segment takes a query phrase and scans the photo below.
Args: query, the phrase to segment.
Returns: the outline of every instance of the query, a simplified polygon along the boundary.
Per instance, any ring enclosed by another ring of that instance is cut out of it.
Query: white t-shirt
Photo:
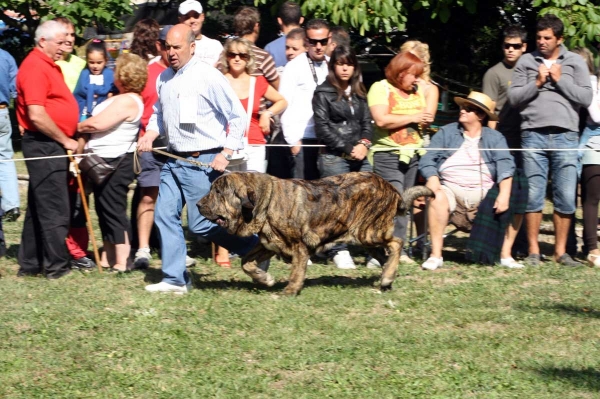
[[[195,40],[195,44],[196,44],[194,56],[195,56],[202,61],[214,67],[217,63],[223,50],[222,44],[217,40],[209,38],[202,34],[202,38]]]
[[[136,146],[136,140],[140,127],[139,123],[144,110],[144,106],[140,97],[132,93],[128,94],[138,102],[139,111],[134,120],[130,122],[125,121],[112,129],[103,132],[90,134],[90,139],[84,148],[97,154],[104,158],[115,158],[127,153],[135,152]],[[113,102],[115,97],[106,100],[93,109],[92,116],[97,115],[105,109]]]

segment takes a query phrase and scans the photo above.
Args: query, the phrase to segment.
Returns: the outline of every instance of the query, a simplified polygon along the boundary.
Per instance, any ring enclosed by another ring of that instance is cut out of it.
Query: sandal
[[[591,267],[600,267],[600,255],[592,254],[588,254],[587,258],[588,264]]]
[[[443,266],[443,259],[442,257],[438,258],[434,257],[429,257],[421,266],[423,270],[435,270],[438,268]]]
[[[218,261],[217,258],[218,253],[217,248],[217,246],[213,243],[211,243],[212,247],[211,246],[212,252],[212,258],[214,263],[223,268],[231,268],[231,263],[229,259],[225,261]]]
[[[500,260],[500,265],[511,269],[520,269],[525,267],[524,265],[516,261],[514,258],[510,257],[511,258],[504,258]]]

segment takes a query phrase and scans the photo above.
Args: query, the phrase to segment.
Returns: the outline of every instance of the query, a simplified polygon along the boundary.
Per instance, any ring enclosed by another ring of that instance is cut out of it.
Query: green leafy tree
[[[0,12],[0,19],[8,26],[27,33],[33,34],[40,22],[58,16],[66,17],[73,21],[79,32],[87,26],[102,26],[108,29],[118,29],[124,27],[121,17],[132,13],[130,0],[0,0],[0,11],[9,10],[16,12],[23,16],[20,20],[9,17],[2,12]]]

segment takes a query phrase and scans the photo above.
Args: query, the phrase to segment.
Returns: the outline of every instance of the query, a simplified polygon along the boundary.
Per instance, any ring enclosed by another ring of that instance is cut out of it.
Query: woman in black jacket
[[[337,46],[331,56],[329,63],[329,74],[325,81],[316,88],[313,99],[314,118],[316,135],[321,142],[326,145],[319,157],[319,169],[322,177],[330,176],[353,171],[373,171],[366,158],[373,134],[371,117],[366,98],[366,91],[360,80],[361,73],[357,58],[353,50],[343,46]]]
[[[325,145],[319,157],[318,167],[322,178],[344,173],[362,171],[372,172],[372,168],[366,157],[371,144],[372,134],[372,121],[366,98],[366,91],[360,80],[361,73],[357,58],[353,50],[343,46],[337,46],[331,56],[328,66],[329,71],[328,76],[324,82],[316,88],[313,99],[313,107],[316,136]],[[337,245],[330,251],[337,268],[354,269],[355,265],[345,245]]]

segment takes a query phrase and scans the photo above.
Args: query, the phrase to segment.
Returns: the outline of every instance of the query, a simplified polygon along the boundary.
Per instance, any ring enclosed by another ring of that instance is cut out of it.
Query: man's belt
[[[210,154],[217,153],[223,150],[221,149],[223,148],[215,148],[217,149],[213,149],[201,151],[193,151],[183,152],[171,150],[171,154],[184,158],[191,157],[197,157],[204,154]]]
[[[0,103],[0,109],[4,109],[8,108],[8,104],[6,103]]]

